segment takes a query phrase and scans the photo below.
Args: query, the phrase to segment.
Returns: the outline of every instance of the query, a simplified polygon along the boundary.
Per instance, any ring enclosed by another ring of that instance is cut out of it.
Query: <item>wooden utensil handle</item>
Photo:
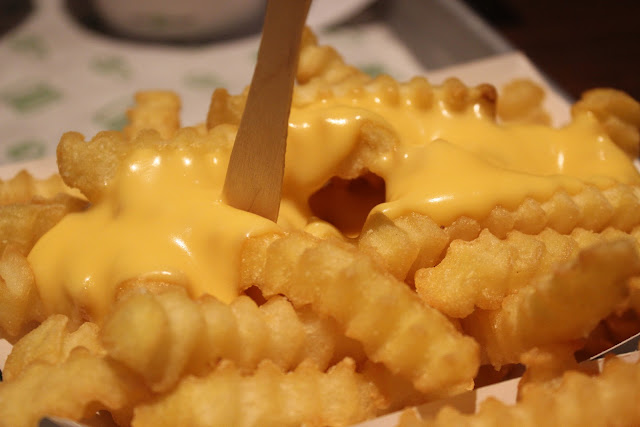
[[[224,195],[227,203],[234,207],[258,214],[276,222],[278,215],[283,179],[289,114],[302,32],[311,0],[269,0],[267,8],[257,62],[244,111],[231,155],[224,186]]]

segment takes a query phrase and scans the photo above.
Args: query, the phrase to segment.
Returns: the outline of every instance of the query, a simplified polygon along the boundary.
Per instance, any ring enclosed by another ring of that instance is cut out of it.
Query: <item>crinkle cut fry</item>
[[[594,245],[582,251],[574,261],[561,266],[551,275],[539,278],[530,285],[505,298],[498,310],[477,310],[470,316],[462,320],[464,330],[479,341],[491,364],[497,367],[509,363],[518,363],[521,354],[534,347],[565,343],[585,338],[598,323],[624,302],[629,292],[628,280],[640,272],[640,261],[635,242],[625,239]]]
[[[63,135],[57,148],[57,158],[60,174],[66,184],[71,187],[79,189],[91,202],[99,201],[109,183],[115,176],[121,164],[134,150],[147,148],[159,150],[167,148],[171,149],[187,146],[193,147],[203,151],[230,150],[235,138],[235,126],[219,126],[214,130],[205,132],[197,128],[186,127],[178,130],[170,140],[164,140],[156,130],[145,129],[137,133],[135,138],[131,139],[126,138],[121,132],[109,131],[100,132],[89,141],[85,141],[83,136],[76,132],[68,132]]]
[[[35,198],[42,198],[46,199],[54,197],[60,193],[70,194],[72,190],[66,186],[58,174],[54,174],[45,179],[38,179],[25,170],[20,170],[13,178],[6,180],[0,180],[0,205],[25,204],[30,202]]]
[[[148,392],[137,377],[120,365],[99,356],[91,354],[85,348],[77,348],[71,352],[67,360],[57,365],[40,362],[31,364],[18,378],[0,383],[0,411],[3,425],[15,427],[33,427],[45,415],[55,416],[77,420],[93,414],[98,410],[110,410],[121,425],[127,425],[131,415],[132,408],[136,403],[149,398]]]
[[[82,134],[75,132],[68,132],[63,135],[57,147],[57,160],[61,177],[68,186],[79,189],[92,203],[99,200],[106,185],[114,176],[121,162],[131,151],[136,146],[125,138],[121,132],[111,131],[105,131],[97,134],[86,143]]]
[[[145,130],[156,130],[164,140],[172,137],[180,127],[180,98],[172,91],[156,91],[142,91],[135,94],[135,106],[127,111],[127,116],[129,123],[123,130],[128,139],[133,139],[138,132]]]
[[[368,93],[376,94],[375,98],[386,104],[393,105],[405,102],[418,109],[429,109],[437,105],[436,97],[444,103],[449,110],[457,112],[472,108],[488,117],[495,117],[497,93],[494,87],[488,84],[481,84],[474,87],[468,87],[457,78],[448,78],[440,87],[434,88],[424,77],[416,77],[405,83],[400,83],[388,75],[379,75],[373,78],[355,67],[346,64],[338,52],[331,46],[319,45],[313,33],[307,29],[303,35],[297,73],[298,84],[295,86],[292,101],[293,108],[302,107],[312,102],[337,97],[346,96],[356,98]],[[232,96],[224,89],[216,89],[213,93],[207,118],[207,128],[212,129],[221,124],[239,125],[249,89],[244,89],[243,94]]]
[[[312,361],[322,370],[349,355],[360,362],[365,357],[358,343],[343,336],[332,319],[319,316],[307,309],[295,310],[284,297],[273,297],[259,307],[249,297],[240,296],[228,306],[208,295],[193,302],[184,292],[173,290],[161,294],[139,293],[127,297],[121,301],[107,318],[101,332],[102,341],[110,357],[124,364],[144,378],[149,387],[157,393],[171,389],[185,374],[205,375],[220,359],[232,360],[239,369],[251,371],[264,359],[269,359],[282,369],[293,369],[305,360]]]
[[[14,345],[3,370],[4,382],[0,384],[0,425],[37,425],[34,421],[45,415],[67,417],[77,420],[86,417],[92,418],[98,409],[109,409],[113,418],[120,425],[129,425],[135,403],[148,398],[148,390],[135,375],[116,363],[104,359],[106,352],[99,342],[97,325],[86,321],[76,329],[65,315],[51,315],[44,322],[24,336]]]
[[[34,198],[31,202],[6,205],[0,205],[0,243],[0,253],[10,243],[17,247],[23,254],[27,255],[39,238],[60,221],[67,214],[83,210],[86,206],[86,202],[65,193],[61,193],[51,198]]]
[[[631,364],[614,358],[605,362],[602,374],[591,376],[573,370],[565,373],[560,382],[532,384],[528,386],[519,402],[510,406],[491,398],[482,403],[477,414],[463,414],[450,407],[443,408],[433,420],[419,420],[413,411],[407,410],[402,416],[398,427],[423,427],[456,426],[464,427],[515,426],[521,427],[554,426],[635,426],[640,424],[640,363]]]
[[[347,79],[350,85],[357,84],[361,85],[371,80],[371,78],[353,66],[346,65],[341,56],[331,46],[318,46],[316,36],[306,27],[302,38],[296,78],[299,84],[294,88],[293,105],[307,100],[313,100],[317,97],[330,94],[331,90]],[[248,92],[248,88],[244,90],[242,94],[233,96],[225,89],[219,88],[214,91],[211,101],[206,123],[208,130],[222,124],[239,125]],[[301,86],[308,84],[311,80],[315,80],[310,89],[300,91]]]
[[[112,131],[104,131],[97,134],[88,142],[84,142],[84,137],[76,132],[68,132],[63,135],[57,147],[57,160],[61,177],[68,186],[79,189],[91,202],[98,201],[104,188],[115,174],[121,161],[133,150],[145,146],[157,146],[164,140],[174,137],[180,128],[179,112],[180,100],[176,94],[168,91],[145,91],[135,94],[136,105],[127,112],[130,122],[122,132]]]
[[[81,347],[96,355],[105,355],[104,350],[98,339],[98,325],[89,322],[83,323],[79,328],[72,330],[69,320],[65,315],[50,315],[46,320],[15,343],[7,359],[3,372],[3,380],[10,381],[18,377],[34,363],[46,363],[54,365],[60,364],[67,360],[71,352],[76,348]]]
[[[571,110],[572,116],[589,113],[594,114],[611,139],[615,143],[633,159],[637,158],[640,153],[640,103],[624,92],[608,88],[595,88],[583,93],[580,100],[573,105]]]
[[[73,196],[74,191],[65,185],[59,175],[53,175],[46,179],[37,179],[23,169],[12,178],[4,181],[0,179],[0,237],[0,254],[10,242],[25,255],[29,252],[37,240],[68,213],[83,210],[86,206],[86,201]]]
[[[549,125],[551,121],[548,113],[544,107],[543,102],[546,95],[544,88],[532,81],[527,79],[515,79],[505,85],[501,88],[497,103],[497,114],[503,123],[515,123],[538,124]]]
[[[451,317],[463,318],[471,314],[476,307],[487,310],[499,309],[504,297],[527,285],[533,279],[549,272],[556,266],[572,258],[582,249],[595,243],[624,238],[636,240],[637,245],[640,250],[640,241],[632,234],[637,231],[640,239],[640,227],[636,227],[630,234],[611,228],[598,233],[582,229],[575,229],[570,235],[563,235],[549,228],[536,235],[530,235],[517,231],[509,232],[505,239],[498,239],[485,228],[476,239],[470,241],[458,240],[451,242],[442,261],[437,266],[418,270],[415,276],[416,290],[426,303]]]
[[[528,234],[538,234],[546,228],[550,228],[562,234],[568,234],[578,227],[599,233],[609,227],[628,232],[640,224],[640,187],[633,185],[615,184],[609,188],[601,190],[593,186],[586,186],[583,191],[575,195],[560,191],[544,202],[539,202],[529,198],[524,200],[518,208],[511,212],[497,205],[483,220],[462,217],[438,230],[440,226],[424,215],[417,213],[390,219],[381,214],[371,216],[365,225],[358,241],[359,248],[376,258],[388,271],[401,280],[413,282],[413,274],[420,268],[433,267],[441,260],[450,242],[458,238],[469,240],[475,239],[483,229],[487,229],[498,238],[505,239],[508,233],[515,230]],[[395,247],[402,248],[402,251],[389,251],[387,241],[393,239]]]
[[[297,306],[311,305],[314,311],[335,318],[348,336],[361,342],[370,360],[384,364],[393,372],[411,380],[417,389],[423,392],[444,394],[462,390],[470,386],[479,366],[479,350],[475,341],[459,333],[451,322],[434,309],[424,305],[407,286],[377,268],[369,257],[356,251],[351,245],[335,241],[322,241],[303,233],[293,233],[274,241],[265,249],[261,277],[254,283],[244,282],[244,286],[257,285],[265,295],[284,294]]]
[[[44,320],[45,316],[44,310],[31,268],[26,257],[17,246],[10,244],[4,249],[0,258],[0,308],[0,337],[12,342],[16,341]]]
[[[384,404],[375,387],[355,372],[355,363],[349,359],[345,359],[324,373],[311,363],[303,363],[293,371],[286,373],[269,361],[262,362],[253,374],[244,374],[231,363],[225,360],[212,372],[205,377],[187,377],[169,394],[149,404],[136,407],[132,427],[161,426],[189,426],[193,427],[218,426],[345,426],[376,416]]]

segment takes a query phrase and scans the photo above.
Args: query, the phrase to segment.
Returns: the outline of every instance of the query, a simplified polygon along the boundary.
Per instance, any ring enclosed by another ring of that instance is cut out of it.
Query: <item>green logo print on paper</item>
[[[11,161],[21,161],[40,158],[43,157],[46,151],[46,145],[44,141],[33,139],[28,140],[24,140],[10,145],[5,152],[7,158]]]
[[[9,40],[9,47],[15,52],[34,57],[38,59],[43,59],[49,55],[49,48],[44,40],[41,36],[33,34],[22,34],[24,35],[17,36]]]
[[[97,110],[93,117],[93,121],[100,126],[100,128],[107,130],[121,130],[129,123],[126,114],[127,109],[131,107],[131,101],[130,97],[124,97],[122,98],[116,99],[104,105]]]
[[[131,77],[132,73],[131,67],[125,58],[118,56],[104,56],[100,57],[95,57],[90,60],[89,64],[89,68],[98,74],[115,77],[122,80],[127,80]]]
[[[388,71],[387,71],[385,66],[381,64],[377,63],[370,63],[372,64],[368,64],[360,65],[358,68],[365,73],[374,78],[382,74],[388,74]]]
[[[45,82],[34,82],[20,83],[4,90],[0,90],[0,100],[17,112],[25,114],[42,108],[49,105],[62,97],[62,93],[58,90]]]
[[[213,73],[207,72],[189,72],[184,76],[183,81],[186,87],[196,89],[213,89],[224,86],[223,82],[218,76]]]

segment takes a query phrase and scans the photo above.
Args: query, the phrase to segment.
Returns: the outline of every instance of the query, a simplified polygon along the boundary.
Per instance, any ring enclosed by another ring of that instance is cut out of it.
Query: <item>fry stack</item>
[[[444,408],[434,420],[418,420],[407,412],[402,425],[493,425],[507,421],[524,425],[573,424],[586,420],[608,425],[625,417],[624,425],[639,424],[640,365],[611,360],[600,375],[582,371],[576,359],[595,353],[640,330],[640,176],[632,163],[640,145],[640,104],[623,93],[606,89],[590,90],[573,108],[573,123],[562,129],[552,129],[542,106],[543,93],[532,82],[516,81],[499,94],[490,84],[468,87],[454,77],[435,87],[422,77],[401,84],[388,76],[370,77],[346,63],[333,48],[320,45],[308,30],[303,38],[293,102],[280,218],[277,224],[257,222],[247,212],[235,212],[220,199],[224,172],[247,96],[214,91],[205,124],[181,128],[178,98],[170,92],[156,91],[138,94],[125,132],[101,132],[88,141],[73,131],[63,136],[58,148],[59,175],[43,182],[23,173],[1,184],[0,335],[14,344],[0,387],[0,420],[13,426],[33,426],[45,415],[125,426],[188,425],[350,425],[402,408],[466,392],[478,385],[499,381],[525,366],[519,403],[512,407],[490,401],[474,416]],[[204,269],[218,257],[225,275],[208,281],[172,265],[127,274],[132,256],[155,266],[155,252],[132,254],[133,243],[124,238],[112,258],[95,260],[89,255],[110,245],[82,230],[89,244],[73,250],[89,253],[67,263],[62,256],[49,267],[42,255],[61,245],[64,254],[76,244],[62,232],[105,214],[104,229],[125,220],[140,202],[153,213],[145,227],[168,224],[180,214],[184,233],[168,236],[187,253],[205,251]],[[574,149],[597,159],[572,173],[572,158],[564,159],[567,174],[532,170],[545,145],[569,152]],[[488,174],[465,179],[465,170],[431,159],[446,153]],[[141,186],[159,177],[166,199],[154,200],[147,191],[127,192],[129,182]],[[511,171],[506,153],[531,150],[531,169]],[[221,212],[199,229],[198,209],[185,213],[172,200]],[[479,186],[464,199],[431,197],[432,185],[461,195],[474,179]],[[529,190],[507,183],[499,188],[483,188],[492,175],[532,184]],[[75,278],[86,262],[106,270],[78,284]],[[166,164],[184,172],[173,182],[157,171]],[[490,155],[484,139],[504,144],[504,150]],[[177,195],[173,189],[192,178],[194,187]],[[585,144],[576,149],[562,144],[578,135]],[[221,247],[238,226],[233,245]],[[140,168],[149,172],[136,182]],[[191,198],[202,193],[206,203]]]

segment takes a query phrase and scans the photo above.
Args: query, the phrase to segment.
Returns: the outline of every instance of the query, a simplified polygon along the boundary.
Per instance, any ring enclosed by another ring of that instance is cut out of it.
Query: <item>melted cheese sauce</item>
[[[527,196],[543,202],[559,189],[575,195],[588,183],[603,189],[616,183],[640,184],[640,177],[632,162],[608,137],[593,115],[587,114],[577,117],[570,125],[557,129],[540,125],[499,125],[475,107],[460,113],[452,113],[441,103],[428,109],[415,108],[408,100],[389,107],[373,95],[367,97],[331,99],[319,102],[291,113],[284,188],[284,195],[295,202],[300,212],[310,215],[306,203],[310,195],[322,187],[331,174],[366,138],[361,131],[364,123],[390,130],[396,138],[393,150],[370,161],[365,167],[386,181],[386,202],[373,209],[393,218],[411,212],[418,212],[428,215],[443,226],[449,224],[462,215],[481,218],[498,205],[514,210]]]
[[[68,215],[39,241],[29,255],[40,293],[47,309],[55,312],[70,313],[75,305],[90,319],[101,319],[106,313],[120,286],[128,280],[146,278],[182,285],[195,297],[208,292],[224,302],[231,302],[238,294],[239,256],[242,244],[250,235],[279,231],[279,227],[269,220],[225,205],[221,200],[222,187],[228,156],[199,153],[186,149],[161,151],[143,150],[134,152],[110,186],[105,198],[85,212]]]
[[[592,115],[582,115],[562,129],[528,125],[498,125],[477,104],[463,112],[449,112],[443,102],[425,108],[415,105],[408,96],[389,104],[373,94],[360,94],[356,97],[331,98],[291,109],[280,227],[266,219],[228,207],[220,198],[229,153],[202,153],[188,147],[180,150],[136,151],[125,163],[101,202],[82,213],[69,215],[39,241],[29,256],[43,300],[50,311],[67,313],[77,306],[93,320],[103,317],[121,284],[127,280],[150,276],[185,286],[194,297],[207,292],[228,303],[238,295],[237,283],[241,245],[248,236],[289,228],[304,229],[322,237],[340,235],[337,229],[312,219],[307,199],[327,182],[359,147],[379,144],[369,131],[376,128],[386,134],[388,149],[369,157],[363,167],[386,180],[386,201],[373,209],[393,218],[410,212],[421,212],[444,226],[462,215],[481,218],[498,204],[513,210],[528,196],[543,201],[560,189],[574,194],[590,183],[604,189],[616,182],[639,185],[640,176],[627,156],[614,145]]]

